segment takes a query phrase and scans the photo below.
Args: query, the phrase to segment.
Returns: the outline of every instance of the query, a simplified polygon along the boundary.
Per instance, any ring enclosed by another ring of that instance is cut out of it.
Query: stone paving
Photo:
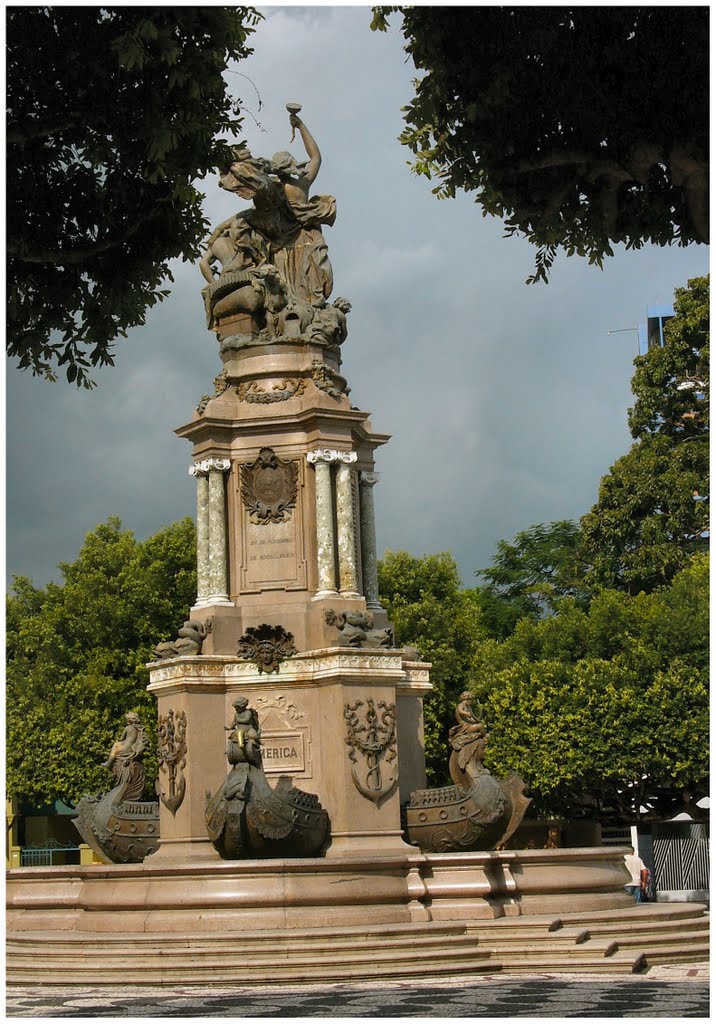
[[[438,981],[316,985],[275,989],[261,988],[172,986],[143,989],[138,987],[14,986],[7,989],[7,1017],[188,1017],[221,1018],[351,1017],[366,1018],[417,1017],[470,1018],[475,1017],[650,1018],[665,1017],[709,1019],[709,964],[681,966],[656,967],[641,975],[574,975],[556,974],[483,976],[469,980],[458,978]]]

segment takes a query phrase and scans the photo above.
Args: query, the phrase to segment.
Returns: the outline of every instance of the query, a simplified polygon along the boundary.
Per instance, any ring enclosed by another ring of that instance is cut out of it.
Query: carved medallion
[[[262,525],[287,521],[296,502],[298,489],[298,466],[296,462],[280,460],[271,447],[263,447],[254,464],[241,466],[241,495],[245,506],[249,512],[251,522],[256,525]]]
[[[377,711],[373,698],[368,698],[365,702],[358,700],[353,704],[346,702],[344,706],[344,717],[347,723],[346,745],[349,749],[349,758],[353,763],[351,771],[354,784],[362,795],[377,804],[391,793],[397,782],[397,751],[395,721],[395,704],[378,700]]]
[[[161,770],[168,775],[168,793],[163,792],[159,778],[156,785],[157,792],[165,806],[175,815],[184,798],[186,787],[186,783],[183,771],[186,765],[187,746],[186,741],[186,713],[182,711],[176,714],[169,708],[168,715],[159,717],[158,728],[158,756]]]
[[[257,627],[249,627],[239,640],[238,657],[255,663],[260,673],[278,673],[280,664],[284,660],[298,653],[293,641],[293,635],[285,630],[282,626],[272,626],[265,623]]]

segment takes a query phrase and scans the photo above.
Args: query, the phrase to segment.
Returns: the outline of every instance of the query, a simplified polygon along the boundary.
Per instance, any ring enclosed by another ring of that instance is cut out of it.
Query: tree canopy
[[[480,601],[489,629],[496,635],[501,635],[506,629],[510,634],[520,617],[539,618],[546,611],[554,611],[558,600],[565,596],[572,596],[582,604],[587,598],[583,581],[584,567],[580,557],[580,530],[578,524],[567,519],[547,524],[538,524],[518,533],[512,542],[502,540],[498,542],[491,566],[475,573],[486,582],[480,589]]]
[[[706,7],[644,6],[624,5],[620,7],[375,7],[372,28],[386,31],[390,13],[400,11],[405,48],[422,77],[415,81],[415,96],[404,109],[407,126],[400,139],[414,154],[413,170],[439,182],[433,191],[440,197],[453,197],[459,188],[474,194],[484,213],[504,218],[507,235],[521,234],[538,247],[534,274],[528,281],[545,280],[558,249],[585,257],[598,266],[620,241],[629,248],[708,241],[708,151],[709,11]]]
[[[468,683],[475,644],[487,635],[481,621],[482,616],[474,591],[463,590],[455,559],[447,553],[417,557],[405,551],[388,551],[378,564],[380,596],[395,630],[396,642],[416,646],[424,660],[432,663],[431,678],[433,690],[424,703],[426,767],[430,784],[440,785],[447,781],[448,760],[447,751],[448,731],[453,722],[454,708],[460,693]]]
[[[582,555],[591,566],[586,576],[591,587],[608,586],[633,592],[649,591],[670,581],[707,542],[709,479],[709,279],[697,277],[675,293],[675,316],[665,325],[665,344],[637,358],[632,387],[636,400],[628,418],[635,442],[629,452],[618,460],[601,481],[597,504],[581,519]]]
[[[596,817],[604,823],[668,818],[683,810],[695,811],[695,803],[708,793],[709,754],[708,639],[709,632],[708,555],[696,555],[667,588],[634,597],[614,590],[601,590],[586,611],[564,598],[557,613],[538,622],[522,619],[511,637],[502,642],[486,641],[477,647],[473,664],[473,686],[483,706],[491,736],[485,764],[499,776],[515,770],[524,777],[537,814]]]
[[[130,710],[140,713],[149,736],[156,736],[156,701],[146,691],[149,675],[144,667],[158,642],[173,637],[196,597],[195,530],[189,517],[140,542],[114,516],[88,534],[76,561],[60,565],[64,582],[37,588],[27,577],[16,577],[7,605],[7,791],[40,805],[60,798],[71,804],[86,792],[107,791],[113,780],[107,769],[101,767]],[[156,757],[145,756],[149,779],[156,776]]]
[[[221,163],[226,150],[220,132],[236,133],[241,125],[238,102],[233,101],[223,75],[230,60],[245,58],[251,51],[245,44],[260,16],[250,7],[14,7],[7,8],[7,140],[8,350],[21,367],[54,380],[57,367],[64,366],[68,380],[91,388],[90,366],[113,364],[112,343],[129,329],[144,323],[147,311],[169,292],[161,286],[172,279],[168,262],[175,257],[194,258],[209,227],[200,207],[203,197],[193,182]]]

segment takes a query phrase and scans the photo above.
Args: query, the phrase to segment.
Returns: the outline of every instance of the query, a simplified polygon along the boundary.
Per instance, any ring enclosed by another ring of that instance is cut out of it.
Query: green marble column
[[[346,597],[359,597],[357,565],[353,473],[348,461],[349,455],[351,463],[357,459],[356,453],[340,453],[336,476],[336,507],[337,537],[340,595]]]
[[[377,553],[373,488],[379,478],[377,474],[370,472],[361,472],[359,478],[360,528],[363,581],[363,592],[368,609],[376,611],[384,611],[379,601],[377,562]]]
[[[318,588],[315,598],[336,595],[335,545],[333,519],[333,508],[330,463],[324,458],[325,452],[320,450],[308,453],[308,461],[313,463],[315,468],[317,552]]]
[[[210,592],[209,585],[209,492],[208,469],[203,462],[197,462],[189,468],[189,473],[196,478],[197,492],[197,511],[196,520],[197,542],[197,594],[195,606],[205,605]]]

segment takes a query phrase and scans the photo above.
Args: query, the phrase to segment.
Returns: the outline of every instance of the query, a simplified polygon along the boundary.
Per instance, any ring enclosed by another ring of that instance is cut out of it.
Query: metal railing
[[[71,843],[62,844],[51,837],[41,845],[29,845],[21,848],[20,863],[21,867],[40,866],[54,866],[56,857],[62,855],[62,863],[67,863],[66,857],[68,853],[79,853],[80,849],[79,845]]]

